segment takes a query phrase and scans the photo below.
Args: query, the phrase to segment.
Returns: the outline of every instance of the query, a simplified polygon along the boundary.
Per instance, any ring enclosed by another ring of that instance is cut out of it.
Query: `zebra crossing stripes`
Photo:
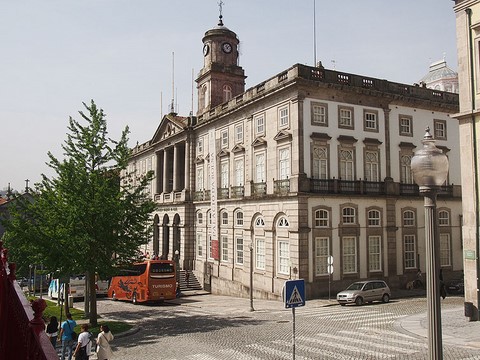
[[[351,357],[332,351],[325,349],[313,348],[309,346],[300,344],[296,344],[296,349],[303,351],[306,353],[314,353],[317,355],[321,355],[321,359],[324,360],[330,359],[335,360],[351,360]],[[277,341],[273,341],[273,343],[286,346],[291,346],[291,342],[289,342],[282,340],[275,340]]]
[[[329,334],[321,334],[322,339],[329,339],[330,345],[332,341],[339,342],[344,342],[347,338],[350,345],[355,344],[362,346],[368,344],[369,349],[371,349],[373,353],[377,354],[386,351],[389,353],[399,353],[412,354],[421,350],[413,343],[404,342],[405,347],[397,346],[393,345],[389,345],[387,340],[381,338],[377,340],[370,337],[366,340],[364,336],[358,338],[359,333],[342,331],[340,332],[342,335],[338,336]],[[357,338],[353,337],[357,335]]]
[[[275,359],[281,359],[290,360],[292,357],[292,352],[290,351],[283,351],[273,347],[257,344],[251,344],[246,346],[249,348],[253,348],[251,349],[259,350],[262,352],[272,356],[275,356]],[[302,356],[296,356],[295,358],[299,360],[308,360],[312,358],[306,358]]]

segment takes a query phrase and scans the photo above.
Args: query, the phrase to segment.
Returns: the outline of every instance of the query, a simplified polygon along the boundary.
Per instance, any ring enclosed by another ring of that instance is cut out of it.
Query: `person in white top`
[[[91,334],[88,331],[88,324],[82,324],[81,327],[81,332],[78,337],[78,342],[75,349],[74,354],[75,359],[78,360],[88,360],[91,352],[91,343],[90,338]]]
[[[110,341],[112,341],[114,337],[109,328],[108,325],[101,325],[100,329],[101,331],[97,338],[97,356],[98,360],[108,360],[113,357],[113,353],[110,345]]]

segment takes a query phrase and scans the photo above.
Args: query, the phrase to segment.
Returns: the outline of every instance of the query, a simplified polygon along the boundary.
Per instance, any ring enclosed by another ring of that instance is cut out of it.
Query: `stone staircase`
[[[194,290],[203,290],[203,288],[201,284],[195,275],[189,270],[180,270],[179,273],[179,287],[181,292],[189,291]]]

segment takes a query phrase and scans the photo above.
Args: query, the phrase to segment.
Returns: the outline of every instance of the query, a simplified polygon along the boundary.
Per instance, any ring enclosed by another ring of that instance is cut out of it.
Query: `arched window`
[[[265,225],[265,223],[263,217],[260,216],[256,218],[255,223],[255,227],[264,227]]]
[[[243,219],[243,212],[239,210],[235,213],[235,226],[239,227],[243,227],[244,222]]]
[[[228,225],[228,212],[226,211],[222,211],[221,214],[221,225]]]
[[[344,207],[342,210],[342,223],[345,224],[355,224],[356,222],[356,213],[355,208],[351,207]]]
[[[199,212],[197,212],[197,224],[203,224],[203,213]]]
[[[278,227],[284,227],[282,228],[289,227],[289,223],[286,217],[281,217],[278,222]]]
[[[315,211],[315,227],[328,227],[329,225],[329,213],[327,210],[321,209]]]
[[[227,85],[224,85],[223,88],[223,98],[224,102],[229,101],[232,97],[232,90],[231,86]]]
[[[439,226],[449,226],[450,224],[450,215],[448,211],[444,210],[440,210],[438,213],[438,222]]]
[[[373,227],[377,227],[381,226],[381,215],[380,211],[376,210],[369,210],[368,213],[368,226]]]
[[[415,214],[414,212],[410,210],[407,210],[403,212],[403,226],[407,227],[411,226],[415,226]]]

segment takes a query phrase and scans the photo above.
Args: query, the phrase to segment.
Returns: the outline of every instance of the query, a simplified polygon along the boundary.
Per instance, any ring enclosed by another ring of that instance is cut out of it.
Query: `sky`
[[[10,187],[22,192],[28,178],[32,187],[44,174],[51,178],[56,175],[47,165],[49,152],[62,159],[61,145],[65,142],[69,117],[80,120],[78,113],[91,99],[106,112],[109,136],[117,141],[126,125],[130,130],[130,146],[150,140],[174,96],[178,115],[189,116],[192,106],[192,72],[194,80],[203,64],[202,39],[206,31],[218,25],[219,0],[16,0],[0,0],[0,190]],[[240,40],[240,64],[247,75],[246,90],[298,63],[312,65],[320,60],[325,68],[407,84],[418,82],[428,71],[431,63],[445,58],[449,67],[457,71],[454,1],[449,0],[223,0],[222,12],[224,25],[236,33]],[[197,110],[196,87],[193,87],[193,112]]]

